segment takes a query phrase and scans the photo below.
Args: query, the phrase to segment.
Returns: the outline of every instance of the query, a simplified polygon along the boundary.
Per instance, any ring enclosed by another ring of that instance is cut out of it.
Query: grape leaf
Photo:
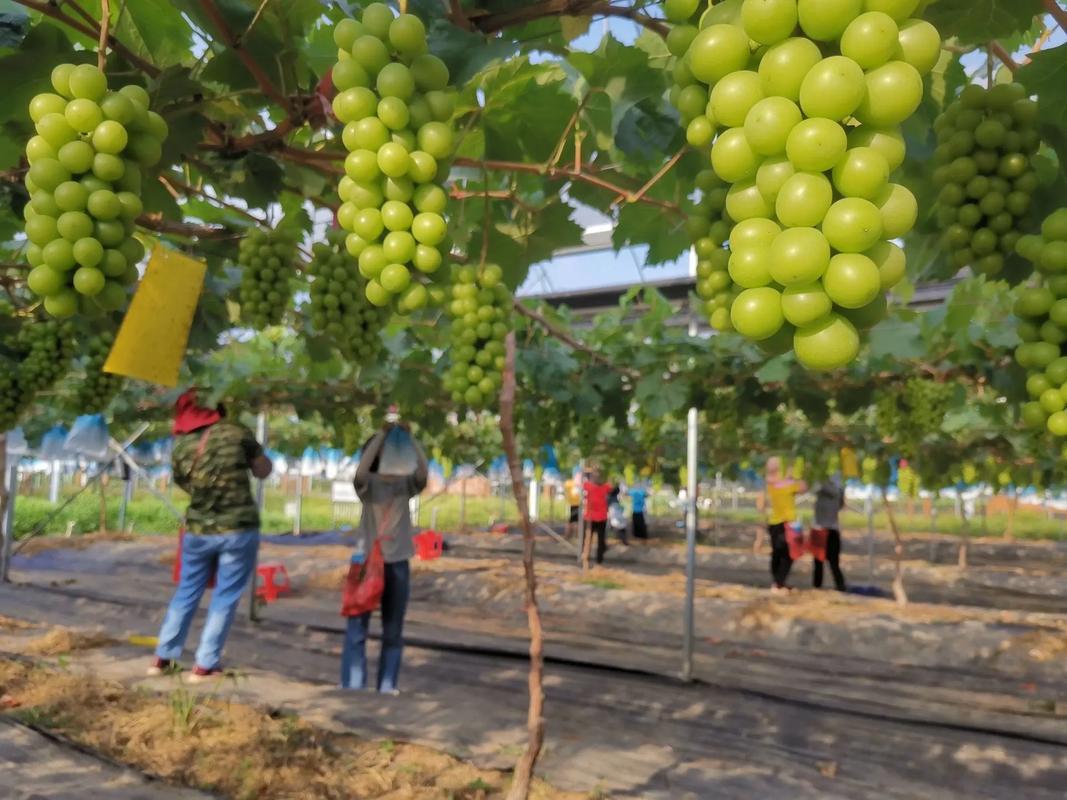
[[[1063,129],[1067,127],[1067,44],[1059,46],[1032,54],[1030,63],[1021,67],[1016,74],[1016,81],[1025,86],[1029,93],[1039,95],[1039,119],[1045,124],[1058,127],[1061,139]]]
[[[1041,0],[937,0],[925,10],[924,17],[936,27],[944,39],[956,36],[961,44],[983,44],[991,40],[1014,36],[1028,30],[1033,23],[1034,16],[1044,13]]]
[[[191,60],[191,50],[192,40],[191,29],[181,14],[169,0],[126,0],[126,8],[118,15],[114,32],[119,39],[138,55],[160,66],[167,66],[179,63],[186,59]]]

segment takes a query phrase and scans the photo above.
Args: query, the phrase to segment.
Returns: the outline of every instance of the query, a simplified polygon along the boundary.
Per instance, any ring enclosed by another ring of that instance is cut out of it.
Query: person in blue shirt
[[[633,534],[635,539],[647,540],[648,536],[645,514],[646,501],[648,493],[646,487],[642,484],[637,484],[628,490],[632,505],[632,512]]]

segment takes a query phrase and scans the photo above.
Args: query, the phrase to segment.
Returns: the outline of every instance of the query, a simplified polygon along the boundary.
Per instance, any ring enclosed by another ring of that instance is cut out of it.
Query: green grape
[[[96,413],[105,411],[115,396],[123,387],[125,379],[118,375],[104,372],[103,368],[114,342],[114,333],[105,331],[92,339],[89,344],[87,356],[84,361],[84,378],[78,383],[73,399],[74,409],[80,413]]]
[[[242,320],[254,328],[261,329],[280,324],[292,295],[290,280],[294,275],[297,258],[297,237],[291,230],[254,228],[250,230],[242,240],[238,249],[238,264],[243,271],[239,290]]]
[[[46,263],[51,272],[37,272],[30,286],[48,312],[65,318],[79,311],[125,305],[126,292],[122,285],[137,281],[136,265],[143,257],[143,248],[132,236],[136,219],[142,214],[142,167],[158,162],[169,127],[160,115],[149,110],[148,92],[135,85],[122,86],[117,92],[108,92],[106,76],[93,65],[60,64],[52,71],[52,83],[58,94],[40,94],[30,100],[29,113],[38,134],[27,143],[26,154],[31,166],[25,182],[30,196],[26,226],[27,238],[42,251],[29,262],[36,267]],[[81,301],[89,296],[95,299],[88,305]],[[108,282],[108,277],[122,280]]]
[[[375,308],[388,308],[400,314],[412,313],[430,303],[431,292],[424,276],[437,271],[449,253],[445,216],[447,195],[443,187],[454,145],[451,123],[455,101],[448,89],[449,73],[443,61],[427,52],[425,24],[413,14],[394,15],[387,5],[375,3],[363,9],[361,20],[343,19],[334,27],[334,42],[351,42],[335,68],[335,83],[339,74],[354,83],[342,89],[333,102],[334,115],[345,124],[341,139],[348,153],[338,191],[343,201],[336,222],[349,234],[346,240],[347,253],[358,260],[358,273],[363,277],[360,292]],[[357,80],[347,55],[366,72],[366,80]]]
[[[975,84],[969,84],[934,122],[937,145],[934,154],[935,176],[941,186],[935,205],[935,215],[955,223],[945,226],[942,241],[952,263],[971,267],[974,271],[991,276],[1001,271],[1016,239],[1008,234],[1017,229],[1030,206],[1031,197],[1037,186],[1031,163],[1032,149],[1024,145],[1023,138],[1035,135],[1033,125],[1037,107],[1019,84],[998,84],[989,89]]]
[[[492,407],[500,390],[504,360],[504,339],[509,331],[512,314],[512,295],[502,281],[503,272],[497,264],[487,264],[478,268],[466,266],[453,269],[446,311],[450,320],[451,366],[444,379],[444,386],[454,401],[477,410]]]
[[[330,231],[326,243],[318,243],[313,247],[309,273],[313,278],[309,292],[308,321],[312,330],[326,336],[347,360],[359,364],[371,363],[379,352],[381,343],[379,332],[388,320],[388,310],[371,304],[366,298],[365,291],[367,280],[359,272],[356,262],[345,248],[345,237],[341,231]]]

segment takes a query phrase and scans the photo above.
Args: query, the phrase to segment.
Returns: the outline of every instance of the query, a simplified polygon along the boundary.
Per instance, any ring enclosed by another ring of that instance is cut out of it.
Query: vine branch
[[[58,6],[44,0],[15,0],[18,4],[51,18],[81,33],[90,39],[97,39],[99,31],[95,26],[91,27],[85,23],[70,17]],[[157,77],[161,69],[137,55],[116,39],[114,35],[109,32],[107,36],[107,41],[113,52],[118,52],[132,65],[138,68],[150,77]]]
[[[1001,44],[995,40],[989,42],[988,47],[989,53],[994,56],[999,60],[1015,75],[1020,66],[1011,56]]]
[[[98,67],[102,73],[105,70],[110,26],[110,0],[101,0],[101,10],[100,31],[98,43]]]
[[[640,378],[640,372],[630,368],[620,366],[560,328],[551,322],[540,313],[524,305],[518,298],[513,298],[513,307],[519,314],[531,320],[541,326],[547,333],[556,338],[574,350],[584,353],[589,356],[591,360],[614,369],[635,380]]]
[[[1067,31],[1067,11],[1060,7],[1056,0],[1044,0],[1044,5],[1047,11],[1064,31]]]
[[[275,84],[258,62],[243,48],[213,0],[199,0],[199,4],[203,11],[212,21],[224,43],[235,52],[264,94],[288,112],[292,111],[288,99]]]

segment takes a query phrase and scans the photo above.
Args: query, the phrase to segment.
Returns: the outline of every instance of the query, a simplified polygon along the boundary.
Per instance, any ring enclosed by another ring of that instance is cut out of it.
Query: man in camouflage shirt
[[[200,431],[185,434],[175,441],[172,454],[173,477],[176,484],[191,496],[186,515],[186,530],[193,533],[213,534],[255,529],[259,528],[259,513],[250,486],[249,473],[255,460],[264,456],[262,448],[248,428],[223,419],[210,427],[211,432],[201,456],[196,459],[201,437]]]
[[[248,428],[225,419],[221,408],[211,409],[197,405],[195,389],[179,397],[173,429],[175,437],[172,459],[174,481],[191,496],[186,516],[186,531],[182,539],[180,582],[169,606],[160,631],[156,657],[148,672],[155,676],[173,668],[182,653],[189,629],[203,594],[214,577],[215,585],[196,656],[196,663],[188,678],[192,683],[220,674],[222,650],[239,601],[254,569],[259,541],[259,513],[250,488],[249,473],[260,479],[268,477],[273,466]]]

